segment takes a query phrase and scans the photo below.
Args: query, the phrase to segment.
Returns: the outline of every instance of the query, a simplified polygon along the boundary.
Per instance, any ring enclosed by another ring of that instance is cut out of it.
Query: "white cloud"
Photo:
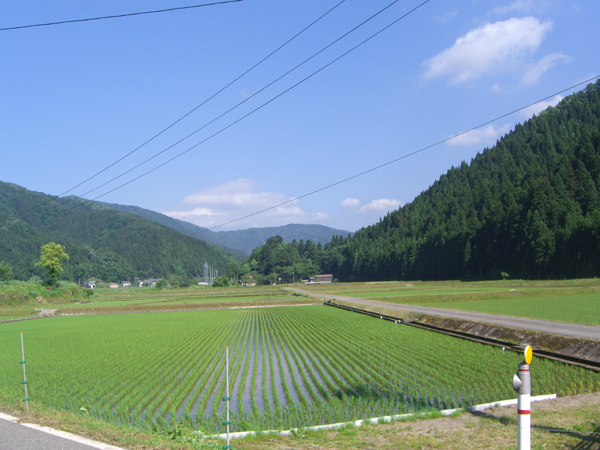
[[[361,208],[359,210],[360,213],[371,213],[376,212],[383,213],[395,210],[402,206],[400,200],[390,199],[376,199],[365,205]]]
[[[345,208],[355,208],[359,206],[360,206],[360,201],[357,199],[352,198],[348,198],[341,202],[341,206]]]
[[[446,49],[423,63],[427,68],[423,78],[430,79],[441,77],[450,77],[451,83],[462,83],[482,76],[489,73],[522,71],[523,59],[534,53],[552,27],[552,21],[540,22],[537,18],[531,17],[513,18],[508,20],[485,25],[469,32],[465,36],[458,38],[452,47]]]
[[[455,10],[453,11],[449,11],[443,14],[436,15],[433,19],[434,21],[442,23],[446,23],[453,19],[458,13],[458,12],[459,11]]]
[[[505,124],[502,128],[497,128],[493,125],[491,125],[478,129],[470,131],[464,134],[459,135],[447,141],[447,144],[451,146],[470,146],[494,141],[502,135],[508,132],[509,128],[509,124]]]
[[[222,215],[225,213],[214,212],[213,210],[206,208],[200,208],[200,207],[190,211],[179,211],[165,212],[163,213],[172,217],[184,220],[188,219],[192,217],[203,216],[215,216]]]
[[[213,227],[257,212],[269,208],[273,208],[262,213],[227,226],[222,229],[232,229],[271,226],[277,226],[290,223],[311,223],[327,221],[329,217],[323,213],[310,214],[302,210],[296,201],[280,193],[266,192],[258,192],[256,183],[248,179],[238,179],[198,191],[185,197],[182,202],[185,205],[196,206],[192,209],[184,209],[162,212],[171,217],[188,221],[203,227]],[[273,207],[286,202],[290,202],[280,206]]]
[[[315,213],[311,215],[311,218],[316,222],[325,222],[329,220],[330,218],[327,214],[323,213]]]
[[[542,75],[551,68],[555,66],[558,61],[569,62],[571,58],[568,56],[560,52],[550,54],[541,59],[538,63],[529,68],[521,78],[520,85],[530,85],[536,83]]]
[[[534,4],[537,3],[535,0],[518,0],[510,4],[503,6],[499,6],[491,10],[489,14],[503,14],[516,12],[521,13],[528,13],[534,8]]]
[[[564,98],[557,94],[552,100],[540,102],[525,109],[520,112],[521,117],[526,120],[530,118],[535,114],[538,114],[546,109],[551,106],[555,106]]]

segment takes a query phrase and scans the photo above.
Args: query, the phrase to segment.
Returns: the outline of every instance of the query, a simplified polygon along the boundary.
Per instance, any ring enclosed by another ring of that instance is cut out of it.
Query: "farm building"
[[[317,283],[332,283],[333,279],[333,275],[331,274],[318,274],[320,275],[315,275],[315,277],[311,277],[311,281]]]

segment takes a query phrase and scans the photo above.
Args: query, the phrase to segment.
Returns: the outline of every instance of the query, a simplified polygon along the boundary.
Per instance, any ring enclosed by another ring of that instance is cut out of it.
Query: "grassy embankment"
[[[356,283],[306,286],[301,288],[314,294],[324,294],[354,297],[383,302],[424,306],[486,313],[594,325],[600,325],[600,279],[580,280],[530,281],[517,280],[513,281],[473,282],[448,281],[444,282],[404,282]]]

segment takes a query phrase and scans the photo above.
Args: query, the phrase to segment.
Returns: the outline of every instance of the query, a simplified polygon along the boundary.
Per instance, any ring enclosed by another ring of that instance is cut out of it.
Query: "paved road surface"
[[[491,324],[506,327],[523,329],[586,339],[591,339],[600,340],[600,327],[542,320],[497,315],[419,306],[384,302],[351,297],[345,297],[337,295],[318,294],[296,289],[290,288],[290,290],[306,295],[328,299],[336,299],[355,303],[361,305],[379,306],[389,308],[395,308],[406,311],[410,311],[428,314]]]
[[[116,447],[83,438],[80,438],[83,442],[88,441],[90,445],[64,438],[17,423],[7,419],[9,416],[0,413],[0,450],[96,450],[100,449],[109,450],[121,450]],[[75,438],[79,437],[71,435]],[[63,434],[68,435],[68,433]]]

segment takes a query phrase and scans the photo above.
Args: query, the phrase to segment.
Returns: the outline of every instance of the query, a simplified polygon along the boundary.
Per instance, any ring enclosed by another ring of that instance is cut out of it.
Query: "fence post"
[[[229,374],[228,351],[228,346],[226,346],[226,396],[221,399],[226,402],[226,421],[222,423],[227,426],[227,445],[223,446],[223,450],[228,450],[232,448],[230,444],[230,411],[229,412],[231,398],[229,394]]]
[[[29,412],[28,407],[28,402],[29,400],[27,390],[27,385],[26,372],[25,365],[26,363],[24,355],[23,334],[23,332],[20,333],[21,345],[22,355],[22,359],[20,362],[23,368],[23,382],[20,383],[24,385],[24,389],[25,397],[23,400],[26,404],[26,410],[27,414]]]

